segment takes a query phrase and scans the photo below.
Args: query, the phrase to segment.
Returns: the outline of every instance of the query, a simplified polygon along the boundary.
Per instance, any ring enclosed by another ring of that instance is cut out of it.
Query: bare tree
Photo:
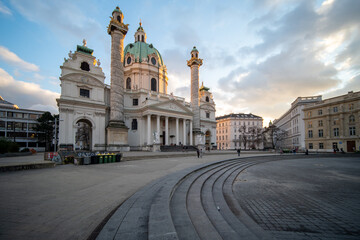
[[[258,127],[254,126],[248,129],[248,137],[251,144],[251,146],[250,147],[254,149],[259,146],[263,139],[262,134],[262,129]]]
[[[275,149],[277,148],[279,143],[280,143],[286,138],[288,133],[284,130],[283,130],[272,124],[268,126],[270,127],[265,128],[262,134],[265,141],[265,145],[270,145],[271,147],[271,148]]]

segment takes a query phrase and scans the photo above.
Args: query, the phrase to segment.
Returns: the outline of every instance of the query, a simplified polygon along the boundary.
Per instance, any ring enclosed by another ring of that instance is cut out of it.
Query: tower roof
[[[198,52],[198,49],[197,51],[196,46],[194,46],[191,52]]]
[[[111,13],[118,12],[122,14],[122,12],[118,6],[113,10],[113,12]]]
[[[203,85],[203,81],[202,84],[199,90],[200,91],[208,91],[211,89],[206,87]]]

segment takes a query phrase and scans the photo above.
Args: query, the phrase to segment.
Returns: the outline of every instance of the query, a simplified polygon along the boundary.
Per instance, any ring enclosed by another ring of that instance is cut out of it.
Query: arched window
[[[90,71],[90,68],[88,63],[87,62],[83,62],[82,61],[81,66],[80,68],[85,71]]]
[[[355,121],[355,116],[354,115],[350,115],[349,117],[349,121],[350,123],[354,123]]]
[[[198,58],[198,54],[196,52],[196,58]]]
[[[131,79],[128,77],[126,81],[126,89],[131,89]]]
[[[151,81],[151,91],[157,91],[157,82],[155,78],[152,78]]]
[[[142,40],[140,41],[144,42],[144,35],[142,35],[141,38]]]
[[[138,41],[140,41],[140,35],[138,35]]]
[[[120,16],[117,16],[117,20],[121,23],[121,19]]]
[[[209,97],[207,95],[205,100],[207,101],[205,102],[209,102]]]

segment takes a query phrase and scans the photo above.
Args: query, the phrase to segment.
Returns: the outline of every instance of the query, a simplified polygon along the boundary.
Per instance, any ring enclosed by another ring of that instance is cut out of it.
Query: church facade
[[[78,45],[74,54],[70,51],[69,58],[65,59],[61,69],[61,96],[57,100],[60,117],[59,145],[71,147],[75,150],[108,151],[148,150],[158,151],[162,145],[174,145],[195,146],[200,148],[209,147],[216,147],[216,136],[215,103],[212,95],[208,88],[199,85],[199,69],[202,64],[198,51],[195,46],[191,51],[190,58],[187,62],[191,73],[191,102],[186,102],[185,98],[168,94],[167,89],[171,82],[168,78],[166,66],[159,52],[153,45],[146,42],[147,37],[141,23],[134,35],[135,41],[123,48],[123,42],[129,26],[123,23],[123,15],[118,6],[113,12],[108,28],[108,32],[111,37],[111,85],[104,84],[105,76],[100,66],[100,61],[93,56],[93,50],[87,47],[85,40],[83,45]]]

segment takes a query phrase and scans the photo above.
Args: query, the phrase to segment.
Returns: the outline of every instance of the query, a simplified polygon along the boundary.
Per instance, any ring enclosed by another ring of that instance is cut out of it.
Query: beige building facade
[[[307,106],[303,109],[304,113],[305,135],[305,144],[309,151],[330,152],[334,151],[334,149],[340,150],[342,149],[346,152],[353,152],[357,149],[359,152],[360,140],[360,92],[352,92],[352,91],[347,94],[324,100]]]
[[[263,145],[261,137],[261,132],[263,128],[263,118],[252,114],[237,113],[239,114],[232,113],[227,115],[216,118],[217,125],[216,132],[216,140],[218,149],[222,150],[229,149],[262,149]]]

